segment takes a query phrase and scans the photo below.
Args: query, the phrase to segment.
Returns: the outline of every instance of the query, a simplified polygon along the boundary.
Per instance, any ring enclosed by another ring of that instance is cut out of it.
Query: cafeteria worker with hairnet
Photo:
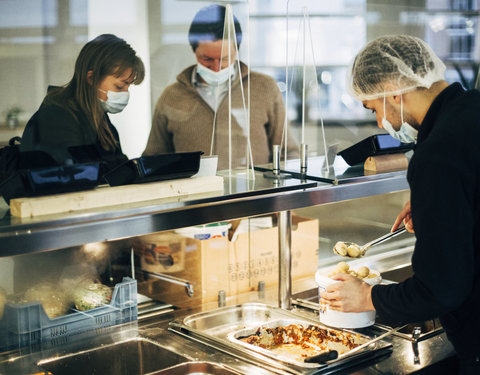
[[[375,113],[378,124],[396,138],[403,141],[416,141],[415,151],[409,166],[407,176],[411,192],[410,200],[399,215],[391,230],[395,230],[403,220],[408,230],[415,233],[416,243],[412,258],[413,276],[398,284],[372,286],[350,275],[338,274],[333,278],[341,282],[331,284],[320,297],[334,309],[347,312],[359,312],[373,310],[383,319],[394,325],[423,321],[439,317],[448,337],[457,352],[460,374],[480,374],[480,119],[480,93],[475,90],[465,91],[459,83],[448,84],[444,79],[445,66],[425,42],[417,38],[404,35],[390,35],[378,38],[365,46],[358,54],[349,69],[348,83],[351,94],[362,102],[365,108]]]

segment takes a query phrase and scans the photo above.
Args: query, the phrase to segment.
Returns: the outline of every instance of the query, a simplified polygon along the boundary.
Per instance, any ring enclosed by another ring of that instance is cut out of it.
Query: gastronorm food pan
[[[318,324],[313,324],[304,320],[281,319],[265,323],[258,327],[251,327],[229,333],[227,336],[229,340],[250,350],[254,350],[280,361],[291,363],[301,367],[318,367],[317,363],[310,363],[304,362],[305,358],[312,357],[333,350],[337,351],[340,358],[353,349],[368,342],[369,338],[361,335],[336,329],[330,329]],[[315,333],[320,333],[320,335],[315,335]]]
[[[203,153],[202,151],[195,152],[173,153],[144,156],[126,161],[104,175],[107,182],[112,186],[150,182],[191,177],[198,172],[200,164],[200,158]]]
[[[381,340],[370,343],[374,338],[352,331],[328,328],[317,321],[280,308],[258,303],[248,303],[240,305],[230,306],[187,316],[182,320],[170,322],[170,330],[194,340],[216,348],[234,356],[253,361],[258,365],[272,370],[272,367],[280,373],[286,371],[297,374],[304,374],[317,373],[321,370],[344,365],[351,365],[353,361],[358,359],[373,358],[381,354],[391,351],[391,344]],[[352,350],[351,356],[348,350],[339,354],[338,358],[329,361],[325,363],[312,363],[302,362],[297,358],[285,356],[242,341],[237,339],[254,333],[261,327],[275,327],[289,323],[294,323],[306,327],[310,325],[336,332],[339,334],[352,335],[360,346]]]
[[[36,195],[51,194],[91,189],[98,185],[99,179],[99,162],[86,163],[67,165],[36,169],[26,170],[28,180],[32,195]]]
[[[100,176],[99,167],[100,163],[96,162],[69,165],[53,166],[20,170],[14,175],[0,184],[0,192],[6,200],[22,197],[28,197],[71,192],[92,189],[98,185]]]

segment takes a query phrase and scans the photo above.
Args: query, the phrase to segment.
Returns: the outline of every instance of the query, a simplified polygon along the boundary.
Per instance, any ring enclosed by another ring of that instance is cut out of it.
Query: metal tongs
[[[362,246],[356,244],[352,242],[346,242],[340,241],[336,243],[333,249],[334,253],[345,257],[354,258],[359,258],[364,256],[367,250],[374,246],[384,242],[392,238],[405,232],[407,228],[401,227],[394,231],[380,237],[367,243]]]

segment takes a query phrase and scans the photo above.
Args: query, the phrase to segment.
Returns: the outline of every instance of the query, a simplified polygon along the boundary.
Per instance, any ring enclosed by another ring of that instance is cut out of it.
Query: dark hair
[[[224,38],[224,30],[226,7],[219,5],[210,5],[199,10],[194,17],[190,26],[188,36],[189,42],[194,52],[198,46],[199,43],[209,41],[216,41]],[[234,15],[234,28],[236,36],[236,41],[239,48],[242,38],[242,32],[240,24],[237,18]]]
[[[106,76],[113,75],[120,77],[130,67],[132,71],[130,78],[133,84],[138,84],[143,81],[145,74],[144,64],[133,49],[126,41],[111,34],[102,34],[89,42],[82,48],[77,58],[73,77],[68,84],[47,94],[46,101],[51,101],[59,104],[67,109],[76,117],[76,113],[83,112],[97,133],[101,144],[107,151],[116,148],[116,140],[111,132],[106,118],[99,102],[97,88]],[[89,71],[93,71],[90,79],[86,78]]]

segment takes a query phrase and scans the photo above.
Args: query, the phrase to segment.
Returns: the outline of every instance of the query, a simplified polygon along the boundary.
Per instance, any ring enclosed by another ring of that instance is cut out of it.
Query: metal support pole
[[[280,145],[273,145],[272,160],[272,173],[275,175],[279,175],[280,173]]]
[[[303,143],[301,144],[300,155],[300,172],[304,177],[307,173],[307,151],[308,147],[307,144]]]
[[[277,180],[290,178],[292,177],[290,174],[286,173],[281,173],[280,170],[280,145],[273,145],[272,148],[272,171],[270,172],[271,171],[264,172],[264,177]],[[273,182],[278,187],[278,183]]]
[[[278,215],[279,254],[279,281],[278,294],[279,307],[285,309],[291,309],[291,297],[292,293],[291,284],[291,211],[280,211]]]

